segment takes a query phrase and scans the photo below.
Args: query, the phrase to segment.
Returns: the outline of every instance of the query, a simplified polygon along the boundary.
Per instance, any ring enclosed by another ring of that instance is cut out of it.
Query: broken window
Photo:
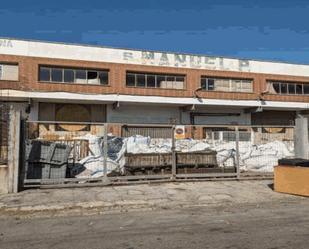
[[[274,83],[273,86],[273,90],[274,88],[275,93],[280,93],[280,83]]]
[[[157,87],[161,88],[162,86],[163,88],[164,83],[166,80],[165,76],[159,75],[157,77]]]
[[[96,71],[87,71],[87,82],[90,84],[98,84],[99,82],[98,76],[98,72]]]
[[[39,80],[42,81],[50,82],[71,83],[91,84],[104,85],[108,85],[108,71],[106,70],[98,70],[88,69],[90,70],[85,69],[81,69],[59,68],[53,68],[45,66],[40,66],[39,69]]]
[[[309,84],[304,83],[288,82],[282,82],[272,81],[268,81],[267,84],[269,93],[276,94],[285,94],[298,95],[309,94]]]
[[[78,83],[87,83],[87,75],[85,70],[76,70],[75,73],[75,82]]]

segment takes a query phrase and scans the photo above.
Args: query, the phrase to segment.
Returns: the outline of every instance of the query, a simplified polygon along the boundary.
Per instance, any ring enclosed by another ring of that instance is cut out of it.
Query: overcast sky
[[[26,0],[2,0],[0,6],[0,36],[53,41],[92,44],[130,48],[215,55],[296,62],[309,64],[309,1],[301,0],[220,0],[215,1],[201,0],[169,0],[79,0]]]

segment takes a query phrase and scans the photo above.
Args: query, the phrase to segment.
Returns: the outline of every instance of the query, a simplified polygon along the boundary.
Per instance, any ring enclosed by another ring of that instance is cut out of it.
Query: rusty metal
[[[170,173],[176,177],[176,173],[183,172],[193,173],[202,172],[206,171],[202,169],[206,168],[217,167],[216,152],[209,150],[210,151],[190,152],[175,152],[175,161],[173,164],[173,153],[147,153],[133,154],[127,153],[125,156],[126,160],[125,165],[126,174],[140,175],[141,173],[146,174],[170,174]],[[175,167],[172,167],[174,163],[175,163]],[[217,172],[221,172],[220,170]],[[195,170],[191,169],[194,168]]]
[[[172,130],[171,127],[162,127],[154,125],[151,127],[146,127],[130,126],[124,125],[123,124],[121,133],[122,137],[128,137],[136,135],[139,135],[147,137],[156,138],[171,138],[172,134]]]
[[[1,104],[0,102],[0,164],[7,164],[8,158],[8,142],[9,136],[9,105],[7,104],[2,102]]]

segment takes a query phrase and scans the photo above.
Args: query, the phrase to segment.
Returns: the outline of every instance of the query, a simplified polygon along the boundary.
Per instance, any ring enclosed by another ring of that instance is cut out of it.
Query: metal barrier
[[[3,102],[1,102],[0,105],[0,165],[5,165],[7,164],[8,156],[8,143],[9,123],[9,105]]]
[[[26,152],[24,159],[25,176],[24,187],[30,187],[46,185],[70,186],[78,184],[89,185],[104,185],[114,183],[118,184],[131,182],[150,181],[162,181],[196,179],[240,179],[244,177],[271,177],[273,168],[277,163],[277,159],[294,156],[293,139],[294,127],[244,126],[227,125],[223,126],[203,125],[158,125],[95,123],[49,122],[27,122],[25,142]],[[32,152],[35,156],[31,157]]]

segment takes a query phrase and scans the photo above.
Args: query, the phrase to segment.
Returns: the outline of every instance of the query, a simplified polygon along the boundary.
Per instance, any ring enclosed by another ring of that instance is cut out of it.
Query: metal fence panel
[[[75,184],[108,184],[114,182],[129,182],[134,181],[167,179],[174,180],[188,178],[234,178],[239,177],[244,173],[270,173],[280,157],[293,156],[293,127],[245,126],[228,125],[224,126],[188,125],[180,126],[172,125],[145,125],[139,124],[129,127],[124,124],[107,124],[91,123],[65,124],[41,122],[28,122],[27,135],[26,141],[34,145],[38,140],[41,146],[35,150],[34,160],[30,154],[25,158],[28,165],[28,171],[25,175],[25,183],[54,184],[62,184],[66,183]],[[184,127],[184,134],[178,134],[179,127]],[[54,128],[60,125],[68,130],[58,130]],[[42,163],[40,170],[34,169],[38,163]],[[88,126],[87,130],[77,128]],[[51,156],[50,148],[53,148]]]

